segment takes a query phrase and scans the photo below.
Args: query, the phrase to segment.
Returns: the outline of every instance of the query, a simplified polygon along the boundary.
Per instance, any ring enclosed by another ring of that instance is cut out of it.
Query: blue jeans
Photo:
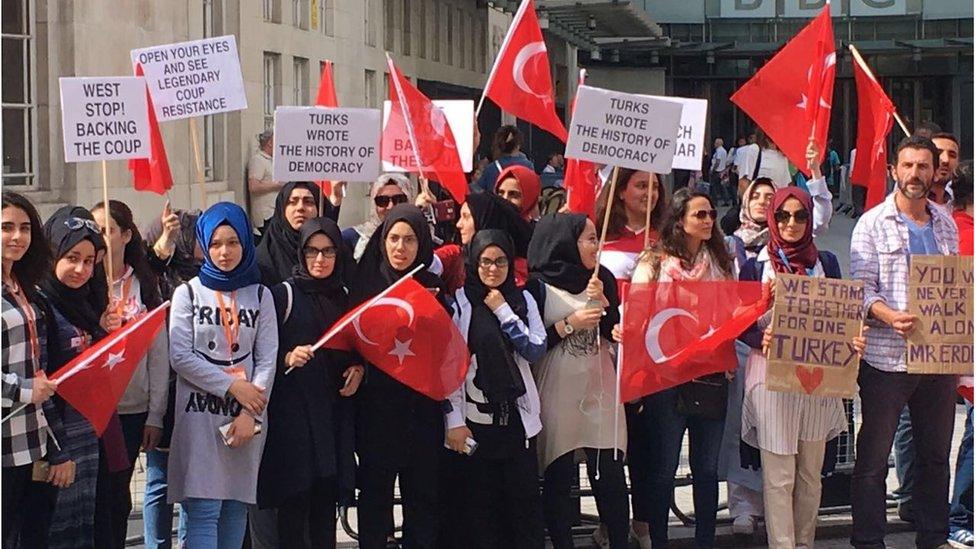
[[[912,490],[914,483],[914,472],[915,450],[913,439],[912,425],[908,407],[906,406],[901,412],[895,434],[893,447],[894,451],[896,474],[899,485],[897,489],[892,492],[898,503],[904,503],[912,500]]]
[[[967,404],[967,417],[963,436],[956,461],[954,485],[950,505],[950,515],[949,519],[950,533],[960,530],[973,530],[973,488],[974,484],[973,469],[973,404]]]
[[[193,498],[188,498],[181,503],[186,512],[186,527],[187,535],[185,549],[240,549],[246,533],[247,517],[247,507],[243,502],[232,500],[224,500]]]
[[[718,505],[718,463],[724,428],[724,419],[707,419],[679,414],[677,410],[677,389],[670,389],[649,396],[644,399],[647,436],[646,441],[653,442],[647,450],[649,464],[645,498],[647,505],[650,536],[655,547],[666,547],[668,538],[668,517],[674,489],[674,479],[678,467],[684,433],[688,430],[689,440],[689,462],[692,474],[693,498],[696,522],[695,539],[698,547],[708,548],[713,546]]]
[[[144,542],[147,549],[170,549],[172,545],[172,527],[173,505],[167,505],[167,467],[168,453],[157,450],[147,452],[147,472],[145,494],[143,507],[144,527]],[[182,542],[186,537],[185,513],[181,505],[178,532],[178,539]]]

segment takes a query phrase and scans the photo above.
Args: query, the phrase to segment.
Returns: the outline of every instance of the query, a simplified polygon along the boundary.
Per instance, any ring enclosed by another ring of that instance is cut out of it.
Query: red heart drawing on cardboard
[[[824,369],[814,367],[808,368],[797,364],[795,370],[795,374],[807,394],[811,394],[815,389],[821,385],[824,375]]]

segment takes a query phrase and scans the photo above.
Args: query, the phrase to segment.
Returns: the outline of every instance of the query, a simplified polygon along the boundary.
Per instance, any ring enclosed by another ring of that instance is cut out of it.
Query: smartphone
[[[219,427],[218,430],[226,446],[230,446],[233,437],[228,437],[228,433],[231,426],[233,422],[230,422]],[[261,424],[256,422],[254,428],[254,434],[257,435],[261,433]]]

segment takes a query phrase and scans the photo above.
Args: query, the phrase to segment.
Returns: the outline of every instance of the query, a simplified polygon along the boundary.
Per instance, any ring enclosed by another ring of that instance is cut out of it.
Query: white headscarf
[[[402,173],[382,173],[370,186],[370,194],[369,211],[365,222],[354,227],[360,237],[353,252],[354,258],[358,261],[373,233],[382,222],[376,212],[374,200],[381,189],[390,184],[395,184],[406,194],[409,203],[414,203],[417,193],[409,179]]]

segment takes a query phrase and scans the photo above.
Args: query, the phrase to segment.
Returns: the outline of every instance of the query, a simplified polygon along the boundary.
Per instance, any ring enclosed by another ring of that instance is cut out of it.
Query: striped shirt
[[[900,216],[894,200],[898,193],[894,192],[888,195],[885,201],[863,214],[853,230],[850,263],[852,279],[864,281],[864,302],[866,322],[871,328],[866,334],[867,345],[863,359],[876,369],[891,372],[907,372],[905,340],[888,325],[868,315],[872,305],[881,301],[896,311],[906,311],[908,305],[909,229],[905,221]],[[928,209],[939,250],[942,255],[958,255],[958,232],[952,219],[930,201]]]

